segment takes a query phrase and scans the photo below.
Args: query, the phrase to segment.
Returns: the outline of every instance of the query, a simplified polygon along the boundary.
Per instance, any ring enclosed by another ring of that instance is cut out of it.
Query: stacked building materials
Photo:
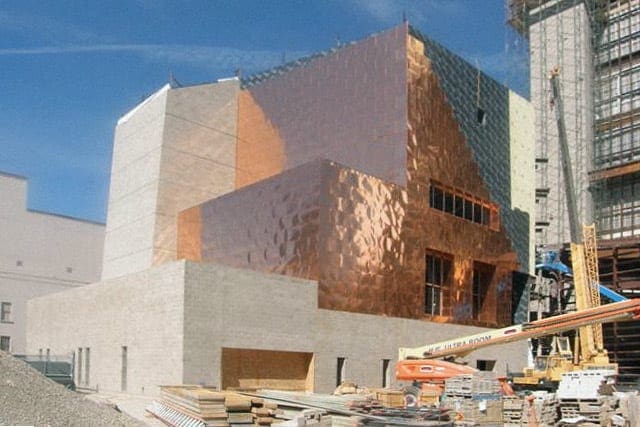
[[[471,375],[459,375],[446,380],[442,405],[447,409],[457,412],[457,418],[478,425],[503,425],[503,414],[501,388],[499,380],[494,372],[478,372]]]
[[[270,425],[276,422],[276,417],[283,412],[278,410],[278,406],[276,403],[268,401],[258,398],[253,398],[252,401],[252,406],[251,411],[255,417],[255,424],[263,426],[266,425]]]
[[[225,406],[228,416],[228,423],[230,427],[241,427],[254,424],[254,414],[251,412],[252,408],[252,399],[236,393],[230,392],[223,392],[225,396]]]
[[[198,386],[161,386],[160,401],[154,401],[147,411],[164,421],[177,425],[205,427],[228,427],[228,416],[225,405],[225,395],[210,388]]]
[[[404,407],[404,396],[403,392],[398,390],[382,389],[374,389],[372,391],[376,399],[380,402],[383,407],[390,408],[400,408]]]
[[[564,399],[560,401],[561,420],[560,425],[563,426],[576,425],[579,421],[579,425],[608,425],[608,421],[612,418],[615,413],[616,403],[616,399],[611,396],[602,396],[595,399]]]
[[[558,418],[558,402],[555,394],[542,391],[536,391],[531,395],[526,397],[516,396],[505,396],[503,399],[503,417],[505,426],[512,427],[527,425],[555,425]]]
[[[561,415],[560,425],[573,425],[606,424],[615,413],[617,402],[613,396],[602,393],[611,391],[609,385],[613,380],[615,372],[610,370],[586,370],[584,371],[574,371],[563,374],[558,389],[559,404]]]

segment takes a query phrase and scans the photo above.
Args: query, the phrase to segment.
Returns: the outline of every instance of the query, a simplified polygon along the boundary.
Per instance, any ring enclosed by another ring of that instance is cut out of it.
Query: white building
[[[26,303],[28,299],[78,287],[88,283],[94,282],[100,278],[104,233],[104,225],[88,221],[27,209],[27,179],[22,177],[0,172],[0,349],[17,354],[25,353],[26,327]]]

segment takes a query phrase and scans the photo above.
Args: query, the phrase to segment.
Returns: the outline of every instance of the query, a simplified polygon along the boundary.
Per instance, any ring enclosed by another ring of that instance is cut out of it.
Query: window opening
[[[121,391],[124,391],[123,392],[127,390],[127,355],[128,351],[127,346],[122,346],[121,349]]]
[[[11,323],[12,321],[12,303],[8,302],[2,302],[0,306],[0,321],[4,323]]]
[[[336,386],[340,386],[344,380],[345,376],[345,372],[346,358],[342,357],[338,357],[337,360],[336,384]]]
[[[11,348],[11,340],[10,336],[0,336],[0,350],[7,352],[10,352]]]
[[[382,362],[382,387],[384,388],[388,387],[390,382],[389,379],[389,373],[390,359],[383,359]]]
[[[448,297],[450,286],[451,263],[450,259],[432,254],[427,254],[425,259],[426,263],[425,274],[425,305],[424,310],[426,314],[433,315],[444,315],[444,300]]]

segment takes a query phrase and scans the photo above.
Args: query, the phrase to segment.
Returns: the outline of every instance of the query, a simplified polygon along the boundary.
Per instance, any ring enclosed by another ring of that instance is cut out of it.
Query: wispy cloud
[[[351,0],[352,4],[356,7],[382,23],[389,25],[390,24],[399,23],[404,16],[412,23],[418,25],[428,22],[431,16],[456,16],[464,12],[464,6],[459,2],[455,2],[451,0]]]
[[[42,16],[13,13],[5,10],[0,10],[0,31],[13,32],[13,33],[26,34],[33,38],[51,40],[66,40],[70,42],[87,42],[95,39],[95,35],[92,32],[64,22]]]
[[[300,51],[246,50],[227,47],[192,45],[135,44],[96,44],[88,45],[47,46],[26,48],[0,48],[0,56],[25,56],[79,54],[94,54],[98,53],[111,54],[125,53],[138,55],[148,60],[219,68],[242,67],[248,70],[259,70],[272,67],[281,63],[284,56],[289,60],[306,55],[306,52]]]

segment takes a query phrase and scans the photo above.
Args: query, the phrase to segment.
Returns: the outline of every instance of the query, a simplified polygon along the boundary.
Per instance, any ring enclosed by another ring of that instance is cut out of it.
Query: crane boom
[[[531,338],[546,336],[578,328],[582,326],[617,321],[626,321],[640,318],[640,299],[617,302],[561,315],[551,317],[523,324],[514,325],[506,328],[490,330],[477,334],[415,348],[399,348],[399,361],[410,359],[430,359],[451,356],[463,356],[478,349],[494,345],[498,345]]]
[[[574,187],[573,173],[571,159],[569,151],[563,104],[560,88],[559,71],[556,67],[550,74],[550,80],[552,91],[552,99],[555,110],[555,114],[557,123],[559,142],[561,154],[561,163],[564,177],[565,197],[566,197],[571,241],[579,244],[582,240],[582,236],[580,230],[577,209],[576,195]]]

